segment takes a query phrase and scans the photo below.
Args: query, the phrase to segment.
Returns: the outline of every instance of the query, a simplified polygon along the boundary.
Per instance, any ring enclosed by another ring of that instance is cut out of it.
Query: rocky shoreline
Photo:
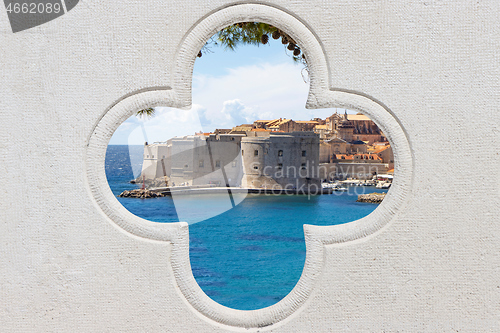
[[[168,187],[169,185],[169,177],[165,176],[166,177],[160,177],[153,179],[146,179],[143,181],[142,177],[138,176],[136,179],[130,180],[131,185],[132,184],[137,184],[141,185],[144,181],[145,188],[164,187]]]
[[[372,193],[368,194],[364,194],[358,195],[358,200],[357,198],[356,202],[360,202],[371,203],[380,204],[383,200],[385,197],[386,193]]]

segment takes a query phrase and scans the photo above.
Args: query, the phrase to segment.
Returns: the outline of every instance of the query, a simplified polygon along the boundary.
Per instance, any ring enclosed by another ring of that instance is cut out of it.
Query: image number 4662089
[[[63,15],[75,7],[80,0],[4,0],[6,10],[11,26],[13,33],[19,32],[24,30],[29,29],[48,22]]]

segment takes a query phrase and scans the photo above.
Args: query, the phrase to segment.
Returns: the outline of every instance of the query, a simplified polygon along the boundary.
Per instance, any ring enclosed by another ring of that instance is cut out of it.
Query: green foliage
[[[141,110],[136,113],[136,116],[141,117],[145,117],[149,118],[153,116],[154,116],[155,112],[154,108],[149,108]]]
[[[223,46],[228,49],[234,50],[239,43],[243,44],[258,45],[262,43],[262,36],[272,33],[276,28],[272,27],[268,24],[252,22],[245,23],[239,23],[225,28],[218,32],[217,36],[217,40],[215,43],[217,46],[217,41]]]
[[[210,50],[210,46],[220,46],[233,51],[237,48],[237,46],[242,44],[259,46],[262,44],[267,44],[271,39],[271,38],[276,40],[281,38],[281,41],[287,50],[291,51],[289,55],[293,58],[294,61],[302,63],[307,68],[306,60],[300,48],[292,38],[288,34],[269,24],[257,22],[241,22],[229,26],[221,30],[205,44],[202,50],[198,54],[198,58]]]
[[[281,43],[284,45],[285,49],[295,62],[302,63],[304,66],[302,75],[306,83],[308,70],[306,59],[300,48],[292,38],[288,34],[269,24],[257,22],[241,22],[229,26],[221,30],[205,44],[203,48],[198,52],[197,56],[201,58],[204,53],[210,52],[210,46],[223,47],[226,49],[234,51],[238,45],[254,45],[258,46],[268,44],[271,38],[275,40],[281,39]],[[138,111],[136,115],[140,117],[152,117],[155,112],[153,108],[150,108]]]

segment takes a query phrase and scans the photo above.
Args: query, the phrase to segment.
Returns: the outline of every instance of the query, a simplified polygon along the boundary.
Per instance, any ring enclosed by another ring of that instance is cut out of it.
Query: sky
[[[335,112],[344,113],[344,109],[323,109],[311,110],[305,108],[309,85],[303,78],[303,65],[294,62],[285,46],[278,40],[271,39],[267,45],[253,46],[240,46],[234,51],[212,46],[209,52],[205,52],[202,57],[196,59],[193,74],[192,106],[190,111],[164,107],[155,107],[155,116],[149,119],[139,118],[133,115],[116,130],[109,144],[118,144],[141,145],[146,141],[150,143],[164,141],[176,136],[192,135],[196,132],[210,132],[218,128],[231,128],[242,123],[252,123],[256,120],[270,120],[278,118],[285,118],[297,120],[309,120],[316,117],[325,118]]]

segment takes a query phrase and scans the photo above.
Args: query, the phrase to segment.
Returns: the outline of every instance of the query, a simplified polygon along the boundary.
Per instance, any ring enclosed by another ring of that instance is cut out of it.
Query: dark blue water
[[[305,260],[305,244],[302,224],[329,225],[345,223],[364,217],[373,211],[378,205],[355,202],[359,193],[384,192],[373,187],[351,187],[348,192],[335,192],[331,195],[311,196],[302,195],[290,196],[284,195],[278,196],[250,195],[234,208],[201,222],[189,225],[190,241],[190,259],[194,277],[206,294],[219,303],[232,308],[250,310],[269,306],[277,302],[288,294],[299,280]],[[181,199],[167,197],[150,199],[118,198],[122,205],[135,215],[156,222],[178,222],[175,205],[192,207],[193,214],[201,214],[227,199],[222,195],[201,195],[197,196],[187,196]],[[143,146],[108,146],[106,157],[106,173],[111,190],[116,196],[124,190],[138,188],[128,181],[134,178],[128,152],[139,155],[139,162],[143,151]]]

